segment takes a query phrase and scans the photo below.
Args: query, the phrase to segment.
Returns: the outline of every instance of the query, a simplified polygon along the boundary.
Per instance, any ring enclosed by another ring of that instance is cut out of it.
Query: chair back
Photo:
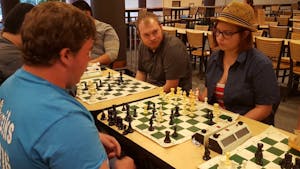
[[[256,48],[262,52],[265,55],[270,58],[273,62],[277,63],[277,64],[273,65],[273,68],[277,68],[277,67],[278,62],[276,62],[280,60],[282,54],[284,41],[279,39],[275,39],[264,37],[255,37],[255,44]]]
[[[272,38],[281,38],[286,39],[288,34],[289,27],[287,26],[275,26],[269,25],[269,37]]]
[[[203,48],[204,46],[204,33],[200,32],[186,31],[187,39],[187,41],[190,47],[195,48]]]
[[[293,22],[293,28],[300,28],[300,22]]]
[[[195,25],[194,28],[195,30],[199,30],[208,31],[209,29],[209,25]]]
[[[175,28],[180,28],[185,29],[186,28],[186,24],[184,23],[175,23]]]
[[[292,32],[291,35],[291,39],[296,40],[300,40],[300,32]]]
[[[256,32],[252,32],[252,34],[254,37],[257,36],[261,37],[262,36],[264,31],[262,30],[257,30]]]
[[[279,26],[288,26],[289,20],[289,16],[284,16],[280,15],[282,16],[276,18]]]
[[[171,8],[163,8],[163,16],[166,17],[171,17],[172,15],[172,13]]]
[[[299,53],[300,49],[300,41],[298,40],[292,40],[289,42],[290,56],[293,62],[300,62],[300,51]]]
[[[196,6],[190,6],[189,13],[189,17],[192,18],[196,18],[197,13],[198,11],[198,7]]]
[[[217,46],[217,45],[214,40],[213,33],[212,31],[211,31],[207,33],[207,37],[208,43],[210,50],[211,51],[212,51],[216,50]]]

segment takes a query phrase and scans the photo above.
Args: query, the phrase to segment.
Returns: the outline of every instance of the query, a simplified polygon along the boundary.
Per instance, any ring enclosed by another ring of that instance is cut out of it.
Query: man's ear
[[[59,54],[60,55],[60,59],[59,59],[63,65],[69,65],[72,58],[74,57],[72,52],[71,52],[69,48],[65,48],[61,49],[61,50]]]
[[[245,39],[249,36],[250,32],[249,30],[245,30],[247,31],[243,31],[243,39]]]

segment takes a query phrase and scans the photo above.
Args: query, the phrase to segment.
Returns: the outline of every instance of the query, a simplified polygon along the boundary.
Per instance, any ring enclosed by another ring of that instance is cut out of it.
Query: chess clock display
[[[231,151],[232,150],[244,142],[251,137],[251,133],[247,125],[244,123],[240,121],[236,123],[214,134],[209,137],[208,143],[208,147],[212,150],[220,154],[222,154],[225,152]]]

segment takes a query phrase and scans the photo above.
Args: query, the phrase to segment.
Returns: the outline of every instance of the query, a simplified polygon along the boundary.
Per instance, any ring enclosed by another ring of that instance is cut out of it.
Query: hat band
[[[246,25],[249,26],[251,26],[249,22],[245,21],[245,20],[231,14],[227,13],[220,13],[219,17],[225,17],[233,20]]]

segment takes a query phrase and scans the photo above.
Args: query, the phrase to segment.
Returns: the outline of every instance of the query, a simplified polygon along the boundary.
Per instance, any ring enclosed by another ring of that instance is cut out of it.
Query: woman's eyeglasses
[[[241,32],[241,31],[232,32],[230,31],[221,31],[217,29],[215,30],[214,31],[214,32],[217,38],[219,35],[222,35],[224,39],[229,39],[235,34]]]

